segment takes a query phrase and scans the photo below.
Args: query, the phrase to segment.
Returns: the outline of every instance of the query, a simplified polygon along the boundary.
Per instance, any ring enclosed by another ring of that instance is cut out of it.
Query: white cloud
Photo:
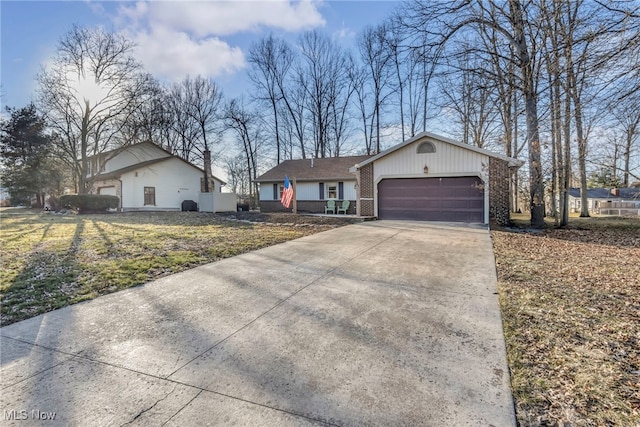
[[[357,33],[353,30],[344,26],[343,27],[333,33],[333,36],[334,40],[339,40],[337,41],[348,39],[353,39],[355,38]]]
[[[322,4],[320,0],[269,0],[265,1],[139,1],[129,6],[120,6],[114,21],[137,45],[137,57],[151,73],[165,79],[178,80],[189,74],[215,78],[227,74],[232,74],[245,66],[244,55],[240,47],[230,45],[224,37],[273,28],[288,31],[297,31],[325,25],[325,21],[317,8]]]
[[[133,20],[147,19],[152,25],[159,25],[192,34],[196,37],[205,37],[211,35],[221,36],[235,34],[239,32],[252,32],[267,27],[292,31],[307,29],[325,25],[325,20],[316,8],[321,4],[317,1],[311,0],[290,1],[286,0],[271,0],[267,1],[190,1],[186,2],[172,1],[139,2],[130,7],[122,7],[120,11],[121,15]]]
[[[136,56],[145,66],[147,70],[158,77],[170,80],[179,80],[188,75],[194,76],[199,74],[206,77],[214,77],[234,72],[244,67],[244,56],[241,50],[215,37],[196,39],[190,38],[186,33],[159,27],[149,31],[142,31],[133,36],[137,45]]]

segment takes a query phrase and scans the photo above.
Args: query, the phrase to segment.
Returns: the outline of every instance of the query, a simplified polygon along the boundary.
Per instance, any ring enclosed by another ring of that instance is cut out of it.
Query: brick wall
[[[327,204],[326,200],[322,201],[305,201],[297,200],[297,207],[298,213],[325,213],[325,208]],[[265,200],[260,200],[260,208],[261,212],[292,212],[293,204],[287,210],[279,201]],[[356,204],[355,200],[351,200],[350,205],[347,211],[347,214],[356,214]],[[342,201],[336,201],[336,208],[341,205]]]
[[[492,157],[489,158],[489,210],[490,221],[494,221],[500,225],[508,225],[510,222],[510,193],[509,189],[510,177],[508,164],[506,161]]]
[[[360,177],[360,186],[359,190],[360,202],[360,216],[374,216],[374,201],[373,203],[374,192],[373,163],[370,163],[359,169]],[[370,200],[361,200],[363,199],[372,199]]]

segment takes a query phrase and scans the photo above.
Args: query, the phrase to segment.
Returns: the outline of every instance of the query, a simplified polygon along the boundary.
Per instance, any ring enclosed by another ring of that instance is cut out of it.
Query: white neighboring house
[[[157,211],[180,211],[184,200],[198,201],[204,186],[204,170],[180,158],[150,142],[144,142],[120,149],[89,157],[89,176],[93,176],[94,181],[91,193],[119,196],[120,202],[119,210],[126,211],[152,210]],[[213,175],[210,191],[219,194],[226,183]]]
[[[10,206],[10,194],[6,188],[2,187],[0,187],[0,206],[4,207],[6,206]]]

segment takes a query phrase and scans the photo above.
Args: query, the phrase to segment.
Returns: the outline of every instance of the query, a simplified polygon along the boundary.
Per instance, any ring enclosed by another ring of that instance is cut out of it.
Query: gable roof
[[[100,173],[93,178],[97,180],[103,180],[117,178],[123,174],[132,171],[154,164],[175,158],[199,171],[204,174],[204,170],[190,162],[180,157],[173,154],[169,151],[149,141],[145,141],[140,143],[135,144],[104,152],[93,156],[89,156],[88,159],[94,157],[108,155],[112,153],[118,154],[121,152],[125,151],[129,148],[144,145],[149,145],[166,153],[167,156],[138,163],[116,170],[105,173]],[[223,185],[226,185],[226,182],[212,174],[212,178],[218,181]]]
[[[172,153],[166,149],[152,142],[147,140],[148,141],[144,141],[123,146],[104,151],[93,155],[87,156],[87,160],[98,157],[105,157],[109,158],[109,156],[118,154],[131,148],[136,147],[147,145],[162,151],[166,153],[167,155],[172,156]]]
[[[594,199],[624,199],[628,200],[633,199],[640,199],[640,188],[630,188],[621,188],[617,189],[618,193],[617,195],[613,194],[614,189],[604,188],[593,188],[587,189],[587,198]],[[569,188],[569,195],[575,198],[581,197],[581,188]]]
[[[428,132],[422,132],[413,137],[375,155],[366,160],[361,163],[355,165],[356,169],[373,162],[385,156],[403,148],[421,139],[433,140],[450,144],[460,148],[476,152],[485,155],[507,161],[510,167],[520,167],[524,163],[523,161],[496,153],[470,145],[459,142],[442,136]]]
[[[263,174],[255,180],[258,182],[283,182],[285,175],[291,178],[295,177],[297,181],[327,181],[332,180],[336,181],[355,180],[355,175],[348,170],[356,164],[370,158],[370,155],[357,156],[335,157],[310,159],[286,160]]]

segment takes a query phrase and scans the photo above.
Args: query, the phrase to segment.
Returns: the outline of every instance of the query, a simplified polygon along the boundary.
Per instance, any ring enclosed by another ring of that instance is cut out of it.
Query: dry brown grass
[[[573,219],[568,229],[547,229],[537,232],[519,228],[492,231],[499,279],[498,285],[518,420],[522,426],[610,426],[640,426],[640,219]]]

